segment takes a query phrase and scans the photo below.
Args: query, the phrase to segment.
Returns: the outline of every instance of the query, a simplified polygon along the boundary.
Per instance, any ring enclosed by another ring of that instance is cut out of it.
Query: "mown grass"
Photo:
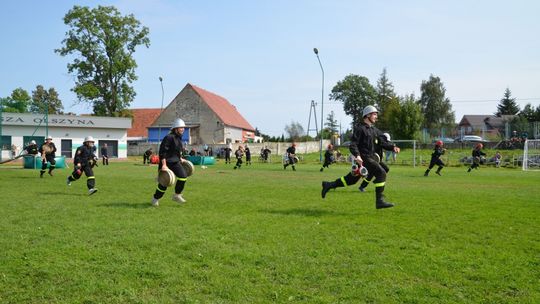
[[[196,174],[189,179],[184,196],[189,202],[181,207],[170,200],[172,189],[168,191],[157,208],[150,207],[150,200],[155,188],[154,177],[156,168],[132,162],[116,162],[95,169],[99,193],[88,197],[84,178],[67,187],[64,182],[69,170],[57,170],[55,176],[39,179],[37,171],[0,166],[1,209],[0,226],[0,303],[375,303],[540,303],[540,243],[539,226],[540,204],[540,172],[524,172],[514,169],[482,168],[467,174],[464,167],[446,168],[441,176],[422,177],[425,167],[392,166],[387,183],[387,198],[396,203],[396,208],[375,210],[373,187],[361,194],[355,186],[331,191],[324,200],[320,198],[321,180],[334,180],[347,172],[348,165],[333,166],[321,174],[309,156],[296,172],[284,171],[280,164],[256,164],[236,170],[222,164],[196,169]]]

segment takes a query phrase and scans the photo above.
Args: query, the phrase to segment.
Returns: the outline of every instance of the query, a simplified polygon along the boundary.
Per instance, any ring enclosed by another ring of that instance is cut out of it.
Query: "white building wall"
[[[225,138],[227,142],[230,139],[232,143],[238,142],[242,142],[243,137],[242,130],[242,129],[226,126],[225,129]]]
[[[100,148],[98,144],[100,140],[114,140],[118,141],[118,158],[127,158],[127,131],[123,129],[100,129],[94,128],[90,129],[78,128],[59,128],[49,127],[49,135],[53,137],[53,141],[59,151],[61,147],[61,140],[63,139],[72,140],[72,154],[74,154],[76,149],[81,146],[86,136],[90,136],[94,137],[98,151]],[[27,144],[23,142],[23,136],[31,136],[35,129],[36,128],[25,126],[4,126],[2,131],[3,135],[11,136],[11,142],[18,147],[20,152]],[[43,129],[39,130],[33,136],[45,136],[45,133]]]
[[[95,138],[98,154],[99,152],[99,140],[117,141],[118,145],[118,158],[127,158],[127,129],[131,127],[131,119],[127,118],[122,118],[87,116],[55,115],[49,115],[48,135],[53,137],[53,140],[58,150],[57,154],[60,155],[61,145],[61,139],[72,140],[72,156],[75,151],[82,143],[86,136],[91,136]],[[43,120],[43,116],[29,113],[2,113],[2,136],[11,136],[11,144],[16,146],[19,152],[29,143],[23,142],[25,136],[46,137],[45,126]],[[2,151],[2,159],[6,158],[6,152],[10,155],[10,151]]]

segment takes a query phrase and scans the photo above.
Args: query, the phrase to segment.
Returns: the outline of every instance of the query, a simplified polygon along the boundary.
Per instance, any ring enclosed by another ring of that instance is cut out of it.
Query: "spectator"
[[[495,164],[498,169],[500,166],[501,159],[502,157],[499,151],[498,150],[494,156],[493,156],[492,160]]]

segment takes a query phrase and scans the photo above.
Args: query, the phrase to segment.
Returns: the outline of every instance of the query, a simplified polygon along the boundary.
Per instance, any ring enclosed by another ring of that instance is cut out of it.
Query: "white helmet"
[[[370,114],[376,112],[378,113],[378,111],[374,106],[370,105],[366,106],[363,110],[363,117],[365,117]]]
[[[95,142],[93,137],[91,136],[86,136],[83,143],[88,142]]]
[[[387,141],[391,141],[391,138],[389,133],[384,133],[382,134],[386,137]]]
[[[52,140],[52,135],[51,137],[50,135],[46,137],[46,140]]]
[[[35,140],[31,140],[30,143],[32,145],[36,145],[36,141]]]
[[[176,118],[171,128],[172,129],[178,128],[182,128],[186,126],[184,121],[182,119],[178,118]]]

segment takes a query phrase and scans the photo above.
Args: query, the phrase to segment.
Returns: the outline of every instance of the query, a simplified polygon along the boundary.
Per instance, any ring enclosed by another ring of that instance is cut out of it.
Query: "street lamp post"
[[[161,115],[163,108],[164,94],[163,83],[163,79],[160,75],[159,80],[161,84],[162,93],[161,104],[160,115]],[[161,139],[161,126],[162,125],[158,124],[158,144],[160,143]]]
[[[313,50],[317,57],[322,73],[322,84],[321,103],[321,120],[320,147],[320,162],[322,162],[322,158],[323,140],[323,131],[324,103],[324,70],[319,57],[317,48],[314,48]]]

